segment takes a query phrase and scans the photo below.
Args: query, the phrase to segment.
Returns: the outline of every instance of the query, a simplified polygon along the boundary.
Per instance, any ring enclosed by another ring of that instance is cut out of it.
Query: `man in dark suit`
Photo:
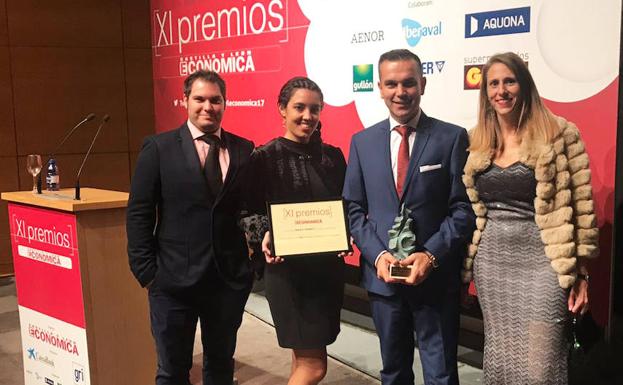
[[[457,365],[457,341],[459,318],[460,265],[467,238],[473,231],[475,218],[461,178],[467,156],[468,136],[464,129],[427,116],[420,110],[420,101],[427,81],[422,75],[420,58],[408,50],[394,50],[383,54],[379,61],[379,87],[381,96],[389,110],[389,119],[384,120],[354,135],[352,139],[343,197],[348,201],[349,218],[352,235],[361,252],[362,284],[368,291],[374,323],[380,339],[383,364],[381,375],[383,385],[413,384],[414,330],[416,334],[426,384],[458,384]],[[388,250],[388,233],[403,205],[411,211],[412,229],[416,236],[416,251],[400,262]],[[389,265],[411,266],[410,275],[404,280],[390,278]]]
[[[198,71],[186,78],[184,84],[184,105],[188,113],[188,120],[177,129],[146,138],[139,155],[132,183],[127,212],[128,255],[131,269],[141,286],[148,288],[152,329],[158,356],[157,385],[188,385],[196,325],[200,319],[203,350],[203,385],[232,385],[233,359],[237,331],[241,323],[243,311],[251,287],[252,277],[244,234],[237,225],[248,160],[254,147],[252,142],[223,130],[221,122],[225,108],[226,88],[223,80],[216,72]]]

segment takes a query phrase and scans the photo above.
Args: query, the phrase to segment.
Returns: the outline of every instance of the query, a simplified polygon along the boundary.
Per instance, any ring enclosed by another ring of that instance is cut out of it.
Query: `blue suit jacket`
[[[383,295],[393,295],[399,287],[427,300],[432,300],[452,289],[458,289],[460,283],[459,274],[461,261],[465,251],[465,246],[475,227],[475,218],[462,181],[463,168],[467,158],[468,136],[465,129],[427,116],[422,112],[416,131],[416,138],[412,151],[402,200],[398,199],[391,167],[390,152],[390,131],[389,120],[382,121],[354,135],[352,139],[343,195],[348,204],[350,228],[354,239],[362,254],[361,267],[363,271],[362,284],[369,291]],[[401,284],[388,284],[377,278],[374,262],[381,251],[388,250],[388,233],[403,203],[410,209],[418,248],[427,250],[435,256],[440,266],[431,273],[424,282],[417,286],[407,287]],[[419,169],[426,165],[442,167],[427,171]]]

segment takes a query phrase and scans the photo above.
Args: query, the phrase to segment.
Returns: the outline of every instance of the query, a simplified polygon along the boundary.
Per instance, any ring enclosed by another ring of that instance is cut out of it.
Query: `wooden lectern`
[[[9,201],[9,217],[22,338],[25,384],[53,384],[132,385],[153,383],[156,369],[156,355],[150,328],[147,294],[136,282],[129,269],[126,248],[125,217],[128,193],[87,188],[83,188],[80,200],[73,200],[74,189],[38,194],[31,192],[2,192],[2,199]]]

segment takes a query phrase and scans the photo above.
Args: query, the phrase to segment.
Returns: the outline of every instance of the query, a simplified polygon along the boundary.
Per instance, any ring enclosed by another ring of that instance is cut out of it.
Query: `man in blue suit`
[[[383,385],[414,384],[413,361],[416,335],[426,384],[458,384],[457,363],[457,339],[459,324],[459,310],[460,266],[466,243],[475,226],[475,217],[461,179],[467,156],[468,136],[465,129],[427,116],[420,110],[420,101],[427,83],[422,74],[420,58],[408,50],[395,50],[384,53],[379,60],[379,87],[381,96],[389,110],[390,117],[353,136],[343,196],[348,203],[350,228],[355,241],[361,252],[362,284],[368,291],[374,323],[380,339],[383,364],[381,375]],[[416,236],[416,251],[400,262],[388,250],[388,232],[403,205],[411,211],[412,229]],[[410,275],[404,280],[394,279],[389,276],[389,265],[411,266]]]

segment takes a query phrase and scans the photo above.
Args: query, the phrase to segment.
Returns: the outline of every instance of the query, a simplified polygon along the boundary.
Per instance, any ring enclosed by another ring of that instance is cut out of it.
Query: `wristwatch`
[[[589,282],[589,274],[584,274],[578,273],[577,276],[577,278],[582,280],[586,281],[587,285]]]
[[[435,268],[439,267],[439,265],[435,256],[430,253],[429,251],[425,250],[424,249],[423,253],[426,254],[429,259],[429,264],[432,265],[433,268]]]

